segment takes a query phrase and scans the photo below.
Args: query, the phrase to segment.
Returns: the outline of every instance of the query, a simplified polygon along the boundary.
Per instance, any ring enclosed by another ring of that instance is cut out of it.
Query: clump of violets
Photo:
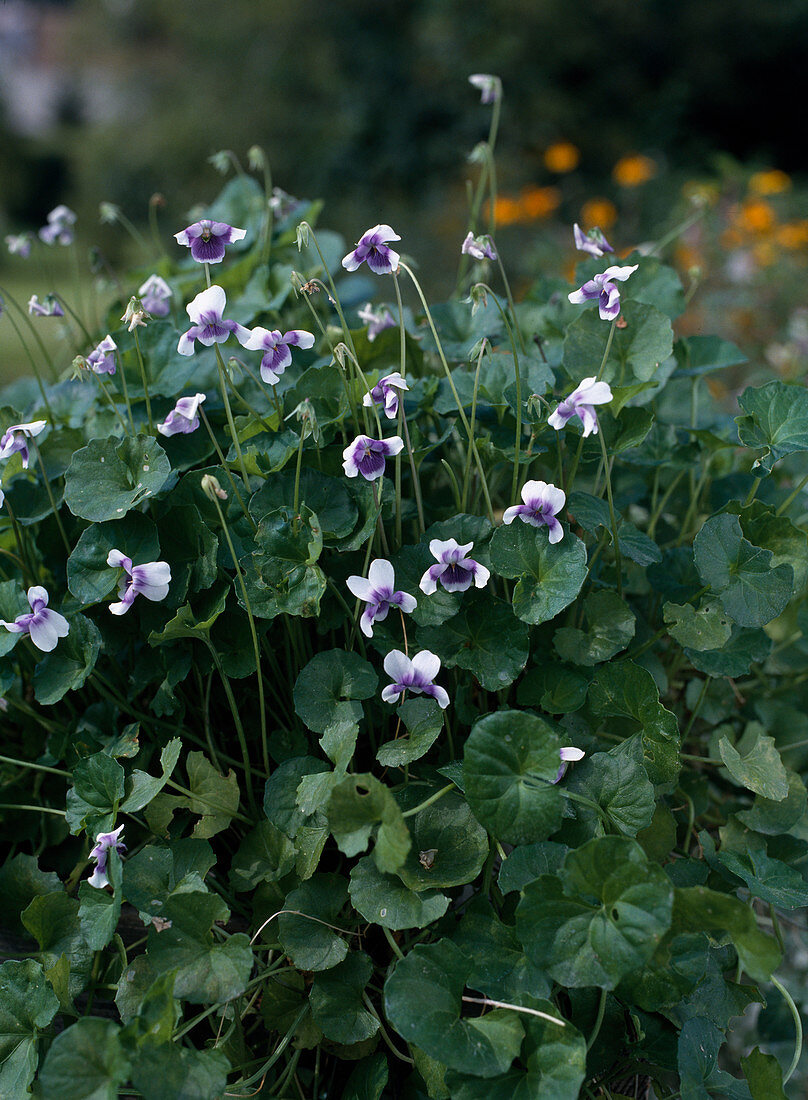
[[[373,623],[384,620],[387,616],[391,606],[396,606],[406,613],[411,613],[417,605],[416,598],[403,591],[395,591],[395,575],[393,565],[386,559],[375,559],[370,566],[367,579],[357,575],[349,576],[346,581],[347,587],[354,596],[368,604],[360,617],[360,628],[367,637],[373,637]]]
[[[429,567],[423,575],[419,584],[420,589],[428,596],[436,591],[438,582],[449,592],[465,592],[473,584],[478,588],[484,588],[490,577],[490,570],[467,556],[473,548],[473,542],[461,545],[454,538],[443,541],[436,539],[430,541],[429,548],[438,563]]]
[[[491,74],[477,73],[469,76],[468,80],[470,84],[480,90],[481,94],[481,103],[486,104],[490,104],[500,100],[502,93],[502,84],[499,77]]]
[[[198,429],[200,422],[198,412],[200,406],[206,399],[206,395],[202,393],[196,393],[195,395],[179,399],[164,421],[156,425],[158,431],[165,436],[172,436],[178,434],[190,434]]]
[[[386,417],[391,420],[396,418],[399,407],[399,392],[409,390],[408,384],[398,371],[396,371],[379,379],[375,386],[363,396],[363,405],[370,408],[373,404],[382,406]]]
[[[349,477],[361,476],[370,481],[376,480],[384,474],[386,458],[397,455],[404,448],[402,437],[394,436],[386,440],[377,440],[364,435],[360,435],[343,450],[343,467],[345,474]]]
[[[47,295],[44,302],[40,302],[39,297],[35,294],[29,299],[27,308],[29,315],[33,316],[50,317],[64,317],[64,311],[57,299],[51,295]]]
[[[168,316],[170,312],[170,300],[173,296],[173,292],[166,281],[160,275],[152,274],[142,283],[138,290],[138,296],[142,304],[143,309],[154,318],[162,318]]]
[[[106,562],[111,568],[119,568],[123,570],[118,589],[119,602],[110,603],[109,609],[112,614],[120,616],[126,613],[132,605],[137,595],[142,595],[150,601],[159,602],[167,596],[171,579],[170,565],[162,561],[150,562],[135,566],[130,558],[117,549],[111,549]]]
[[[211,264],[221,262],[224,258],[227,245],[242,240],[246,235],[246,230],[233,227],[226,223],[203,219],[190,225],[174,235],[178,243],[189,248],[193,259],[198,262]]]
[[[85,360],[87,368],[99,375],[104,374],[115,375],[116,367],[114,353],[117,349],[117,345],[109,334],[89,353]]]
[[[566,503],[566,496],[563,490],[542,481],[527,481],[521,489],[523,504],[512,506],[506,509],[503,515],[503,523],[509,526],[517,517],[522,521],[534,527],[547,526],[549,534],[549,542],[553,544],[559,542],[563,537],[563,527],[556,517]]]
[[[396,321],[388,307],[383,305],[374,309],[370,303],[366,303],[358,312],[358,317],[367,327],[367,335],[369,342],[373,342],[380,333],[386,329],[396,325]]]
[[[401,240],[400,236],[387,224],[379,224],[364,233],[360,238],[355,248],[342,259],[342,266],[349,271],[355,271],[363,262],[367,262],[369,268],[376,274],[387,274],[395,272],[398,268],[401,256],[389,247],[387,242]]]
[[[101,833],[96,836],[96,842],[90,853],[90,858],[96,860],[96,866],[92,874],[88,879],[88,885],[102,889],[110,884],[107,875],[109,852],[114,849],[118,853],[126,852],[126,846],[119,838],[125,826],[121,825],[116,829],[107,833]]]
[[[403,651],[393,650],[386,655],[383,664],[384,670],[393,682],[382,690],[381,697],[386,702],[394,703],[405,691],[432,696],[443,710],[449,705],[449,696],[445,689],[434,683],[441,667],[440,657],[430,651],[423,650],[410,660]]]
[[[554,784],[560,782],[566,772],[569,763],[581,760],[585,756],[585,752],[578,748],[570,746],[560,748],[559,753],[561,762],[556,777],[553,781]]]
[[[64,246],[72,245],[74,238],[73,227],[77,219],[76,214],[65,205],[61,203],[47,215],[47,224],[38,231],[39,238],[44,244],[52,245],[57,243]]]
[[[30,254],[32,246],[32,235],[29,233],[5,235],[5,241],[9,254],[13,255],[17,255],[26,260]]]
[[[496,261],[497,255],[490,236],[486,234],[475,236],[469,231],[461,246],[461,253],[469,255],[479,261],[486,260]]]
[[[27,469],[29,465],[29,458],[28,439],[39,435],[47,425],[46,419],[31,422],[23,423],[10,426],[0,438],[0,460],[8,458],[16,452],[20,453],[23,469]]]
[[[64,616],[48,608],[49,594],[43,586],[33,586],[27,590],[27,598],[32,612],[20,614],[12,623],[0,619],[0,624],[12,633],[27,633],[35,646],[43,652],[50,652],[55,649],[59,639],[68,635],[70,626]]]
[[[235,335],[241,345],[246,347],[251,332],[245,327],[232,320],[224,319],[223,315],[226,307],[226,293],[219,285],[214,285],[199,293],[186,307],[186,311],[193,324],[180,338],[178,345],[179,354],[189,356],[195,353],[195,343],[197,339],[204,347],[225,342],[231,334]]]
[[[609,384],[592,376],[584,379],[574,391],[560,403],[548,419],[548,424],[559,432],[573,416],[578,416],[583,427],[583,437],[598,433],[598,424],[595,406],[608,404],[613,396]]]
[[[589,301],[597,300],[601,320],[613,320],[620,314],[620,292],[614,281],[626,281],[637,268],[638,264],[631,266],[613,266],[584,283],[580,289],[569,294],[567,299],[574,304],[583,304]]]
[[[573,227],[575,244],[577,250],[585,252],[594,257],[600,258],[606,253],[612,253],[614,250],[598,227],[594,227],[584,234],[579,225],[575,223]]]
[[[268,384],[276,384],[285,370],[292,362],[291,347],[298,347],[304,350],[312,348],[315,342],[314,335],[304,330],[292,330],[282,333],[278,330],[270,330],[260,327],[252,329],[249,338],[243,345],[247,350],[264,351],[260,366],[261,379]]]

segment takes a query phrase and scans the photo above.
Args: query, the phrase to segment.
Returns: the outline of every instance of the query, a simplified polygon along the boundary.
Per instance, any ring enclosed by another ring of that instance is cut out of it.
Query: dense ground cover
[[[357,247],[316,226],[320,204],[300,203],[239,172],[151,266],[117,275],[122,296],[98,332],[67,294],[42,305],[62,310],[83,353],[51,383],[27,326],[39,376],[8,388],[0,412],[3,508],[0,537],[0,684],[4,706],[0,830],[12,853],[0,871],[4,956],[0,974],[1,1096],[196,1098],[235,1096],[542,1098],[641,1096],[651,1081],[657,1097],[779,1097],[801,1051],[799,1010],[782,977],[804,943],[808,841],[805,711],[808,399],[804,386],[776,379],[745,389],[735,410],[713,400],[706,384],[745,359],[721,337],[684,333],[688,293],[658,246],[635,251],[621,234],[575,233],[580,259],[573,280],[546,270],[514,301],[484,209],[496,213],[489,145],[484,148],[454,297],[429,305],[406,245],[389,226],[357,227]],[[67,247],[75,229],[64,212],[49,223]],[[5,303],[19,326],[55,323]],[[480,81],[496,109],[499,84]]]

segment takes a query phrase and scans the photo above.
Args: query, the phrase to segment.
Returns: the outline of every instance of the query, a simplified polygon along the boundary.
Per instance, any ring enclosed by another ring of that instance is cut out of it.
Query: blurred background
[[[0,236],[40,228],[50,210],[62,201],[77,211],[81,258],[57,247],[49,251],[49,277],[86,269],[87,248],[96,243],[112,265],[134,257],[131,239],[119,225],[100,224],[99,203],[115,202],[137,228],[147,226],[150,198],[159,192],[166,202],[156,210],[165,239],[187,223],[190,207],[212,200],[223,182],[209,157],[230,148],[242,162],[254,142],[268,151],[274,183],[299,197],[326,199],[321,222],[352,240],[378,221],[398,229],[432,296],[447,297],[454,288],[458,249],[466,230],[467,183],[479,171],[466,157],[487,134],[491,114],[467,79],[471,72],[501,75],[505,91],[498,143],[497,242],[518,287],[540,274],[572,274],[571,223],[600,224],[619,251],[662,236],[700,202],[709,209],[668,251],[695,297],[688,325],[727,335],[786,376],[800,372],[808,345],[808,317],[800,299],[808,248],[802,96],[808,41],[808,0],[577,0],[341,0],[170,0],[3,0],[0,17]],[[0,248],[0,284],[20,299],[47,292],[43,271]],[[19,349],[0,331],[0,373],[22,370]]]

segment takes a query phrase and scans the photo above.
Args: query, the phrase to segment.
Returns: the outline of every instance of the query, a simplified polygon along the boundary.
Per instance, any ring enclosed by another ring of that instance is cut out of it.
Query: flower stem
[[[449,783],[418,805],[402,813],[402,817],[406,818],[415,815],[424,809],[438,801],[455,788],[455,783]]]
[[[23,348],[34,373],[47,415],[52,424],[55,423],[54,415],[48,399],[46,391],[36,362],[11,312],[7,312],[7,316]]]
[[[226,377],[226,368],[218,344],[213,344],[216,355],[221,393],[230,432],[237,455],[245,488],[249,492],[250,486],[243,455],[235,425],[227,390]]]
[[[522,391],[519,361],[512,327],[508,319],[507,314],[497,296],[487,284],[480,283],[488,293],[490,293],[499,311],[508,332],[514,361],[516,388],[516,424],[514,450],[514,464],[511,494],[513,500],[517,499],[519,476],[519,463],[522,427]]]
[[[786,1002],[795,1024],[796,1037],[795,1048],[791,1063],[783,1078],[783,1084],[787,1083],[793,1075],[799,1062],[802,1050],[803,1040],[803,1030],[800,1012],[788,991],[773,974],[771,978],[772,983],[778,990]]]
[[[205,637],[205,642],[223,685],[235,726],[241,750],[249,804],[253,812],[257,814],[257,806],[252,785],[252,771],[246,739],[237,704],[227,675],[223,667],[218,653],[211,641]]]
[[[480,374],[482,359],[488,347],[488,338],[483,338],[476,366],[471,409],[470,429],[472,437],[475,433],[477,402]],[[472,447],[468,446],[464,474],[460,511],[465,513],[467,507],[472,459]]]
[[[32,439],[33,446],[37,456],[37,460],[42,473],[42,478],[56,523],[68,557],[70,556],[72,549],[69,542],[55,501],[41,453],[40,449],[36,441]]]
[[[592,1031],[587,1041],[587,1050],[591,1049],[595,1042],[601,1028],[605,1012],[607,993],[607,989],[601,989],[596,1020]]]
[[[596,377],[596,381],[600,381],[604,372],[612,344],[617,320],[617,316],[611,322],[606,344],[601,363]]]
[[[294,515],[293,522],[296,528],[299,508],[299,496],[300,478],[305,437],[304,425],[301,424],[300,438],[299,443],[297,457],[294,486],[293,507],[293,511]]]
[[[597,433],[603,458],[606,490],[608,503],[617,577],[617,594],[622,600],[622,558],[619,544],[618,527],[614,506],[611,479],[611,474],[604,436],[602,431],[598,430]]]
[[[133,330],[135,346],[139,364],[144,393],[150,435],[154,436],[155,432],[152,416],[150,398],[145,366],[139,342],[137,326]]]
[[[215,449],[219,461],[227,477],[234,494],[245,516],[249,521],[253,529],[256,530],[256,525],[238,490],[236,482],[232,475],[224,455],[219,445],[209,421],[201,405],[198,411]]]

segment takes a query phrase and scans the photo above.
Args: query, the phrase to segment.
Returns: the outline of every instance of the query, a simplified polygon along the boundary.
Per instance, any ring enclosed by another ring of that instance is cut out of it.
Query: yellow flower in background
[[[520,198],[520,206],[523,217],[529,220],[539,220],[547,217],[557,209],[561,202],[561,195],[557,188],[550,186],[542,187],[530,186],[523,189]]]
[[[753,247],[752,252],[756,264],[761,267],[767,267],[772,265],[776,262],[777,256],[777,252],[774,245],[769,241],[764,241],[756,243]]]
[[[704,265],[704,260],[700,251],[694,246],[684,243],[679,243],[675,249],[674,254],[675,263],[681,269],[685,271],[690,271],[697,268],[701,269]]]
[[[804,220],[798,222],[786,223],[776,229],[775,238],[780,246],[788,250],[797,250],[808,246],[808,221]]]
[[[598,197],[588,201],[582,206],[580,217],[582,224],[588,229],[597,226],[605,230],[616,224],[618,213],[615,206],[609,199]]]
[[[776,218],[775,211],[769,203],[762,199],[750,199],[745,201],[737,208],[733,219],[737,227],[749,233],[762,234],[770,232],[776,226]]]
[[[649,157],[639,154],[634,154],[622,158],[616,163],[612,171],[612,175],[615,181],[619,186],[628,188],[639,186],[647,182],[657,174],[657,163]]]
[[[790,189],[791,185],[791,178],[784,172],[778,169],[770,169],[763,171],[757,172],[752,175],[749,181],[748,187],[750,191],[759,195],[768,195],[779,194]]]
[[[545,150],[543,158],[545,166],[549,171],[560,174],[573,171],[578,165],[580,161],[580,150],[572,143],[563,141],[552,144]]]

